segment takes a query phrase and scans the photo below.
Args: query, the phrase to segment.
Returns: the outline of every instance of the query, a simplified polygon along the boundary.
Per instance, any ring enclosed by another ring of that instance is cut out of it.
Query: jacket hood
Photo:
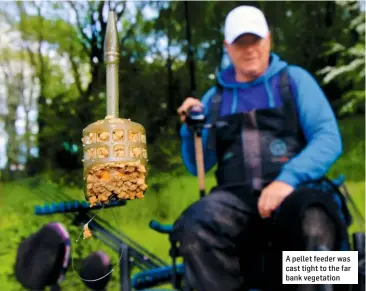
[[[217,74],[217,80],[220,85],[227,88],[246,88],[254,86],[263,83],[267,83],[269,79],[281,71],[285,67],[287,66],[287,62],[283,61],[277,54],[271,52],[270,57],[270,64],[266,71],[263,75],[256,79],[248,83],[238,82],[235,79],[235,72],[234,68],[232,64],[228,67]]]

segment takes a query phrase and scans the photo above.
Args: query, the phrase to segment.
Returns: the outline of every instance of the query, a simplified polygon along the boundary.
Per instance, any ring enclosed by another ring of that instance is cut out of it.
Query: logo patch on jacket
[[[274,157],[272,160],[275,162],[285,162],[289,160],[289,159],[287,156],[287,146],[285,142],[281,139],[275,139],[270,143],[269,148],[271,153]]]

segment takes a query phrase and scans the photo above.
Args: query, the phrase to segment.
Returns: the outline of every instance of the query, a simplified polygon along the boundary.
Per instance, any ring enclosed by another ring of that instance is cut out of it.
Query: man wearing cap
[[[298,66],[288,64],[271,50],[271,36],[265,17],[261,11],[252,6],[239,6],[228,14],[225,23],[225,37],[224,44],[232,65],[217,74],[217,85],[208,90],[200,101],[193,96],[186,99],[178,110],[182,122],[181,133],[183,162],[190,173],[197,175],[193,137],[193,133],[185,122],[187,113],[193,107],[200,107],[205,114],[207,126],[203,130],[202,135],[206,173],[217,164],[216,178],[218,184],[209,194],[186,209],[175,223],[173,235],[180,243],[180,250],[184,258],[191,284],[199,291],[223,291],[246,290],[256,287],[265,290],[316,290],[316,285],[282,285],[282,251],[307,250],[347,250],[349,246],[347,232],[348,216],[343,217],[341,195],[324,179],[328,170],[342,153],[342,143],[335,116],[322,90],[310,73]],[[267,272],[264,279],[262,275],[256,281],[256,270],[263,270]],[[334,290],[344,290],[344,285],[335,285]],[[269,256],[261,256],[268,249]]]

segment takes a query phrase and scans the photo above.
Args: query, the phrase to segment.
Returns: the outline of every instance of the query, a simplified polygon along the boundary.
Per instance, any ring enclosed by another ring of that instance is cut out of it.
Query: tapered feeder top
[[[103,120],[99,120],[87,126],[82,133],[83,137],[84,157],[83,161],[84,167],[84,177],[85,179],[90,171],[97,166],[109,165],[110,166],[114,163],[134,163],[147,166],[146,132],[144,127],[140,124],[127,119],[119,118],[119,80],[118,75],[120,51],[119,50],[119,40],[117,30],[115,13],[111,10],[108,15],[108,19],[104,44],[104,59],[106,66],[106,116]]]

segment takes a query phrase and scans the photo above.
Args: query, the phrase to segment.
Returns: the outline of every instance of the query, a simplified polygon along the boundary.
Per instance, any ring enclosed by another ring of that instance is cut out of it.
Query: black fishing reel
[[[201,135],[202,129],[203,128],[206,121],[206,116],[205,116],[203,111],[200,107],[196,106],[192,106],[186,114],[186,122],[189,128],[191,129],[199,136]]]

